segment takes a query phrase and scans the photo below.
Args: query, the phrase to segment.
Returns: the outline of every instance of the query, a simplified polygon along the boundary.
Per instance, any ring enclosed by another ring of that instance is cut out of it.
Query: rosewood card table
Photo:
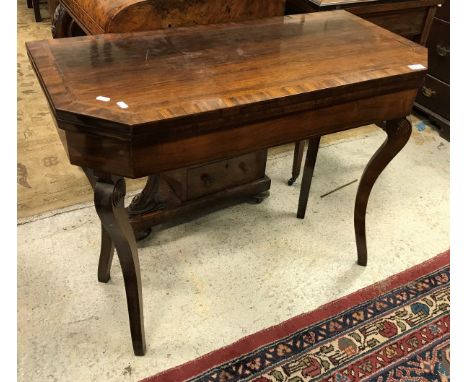
[[[85,169],[94,190],[95,207],[102,224],[102,239],[97,280],[107,283],[115,247],[123,271],[134,352],[137,356],[145,354],[145,342],[140,271],[135,237],[124,205],[125,177],[142,177],[185,166],[231,157],[245,153],[305,139],[309,141],[297,216],[304,219],[320,136],[377,122],[389,136],[370,161],[363,175],[357,192],[354,220],[359,265],[367,265],[365,225],[366,207],[372,187],[378,176],[409,139],[412,127],[405,117],[410,113],[418,90],[426,74],[427,52],[425,48],[344,11],[277,17],[265,20],[172,29],[161,31],[90,36],[26,43],[29,57],[47,98],[70,162]]]

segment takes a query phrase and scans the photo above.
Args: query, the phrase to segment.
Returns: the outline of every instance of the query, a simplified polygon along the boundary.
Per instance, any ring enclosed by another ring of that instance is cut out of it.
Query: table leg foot
[[[406,118],[388,121],[381,127],[387,132],[387,138],[369,162],[361,178],[359,185],[355,203],[354,221],[358,259],[358,264],[362,266],[367,266],[367,260],[366,230],[365,221],[366,211],[370,193],[378,177],[385,168],[407,143],[410,137],[412,127],[410,122]]]
[[[292,177],[287,181],[289,182],[287,182],[289,186],[291,186],[296,182],[297,178],[296,177]]]
[[[249,200],[248,200],[250,204],[261,204],[264,200],[270,196],[270,193],[267,189],[267,191],[262,192],[249,198]]]
[[[150,235],[152,232],[152,228],[150,227],[141,231],[136,231],[135,234],[136,240],[139,241],[143,240],[150,236]]]
[[[321,136],[310,138],[309,142],[304,170],[303,175],[300,194],[299,202],[297,214],[297,218],[304,219],[307,206],[311,184],[315,166]]]
[[[125,285],[132,340],[135,355],[144,355],[146,350],[144,328],[140,269],[135,237],[126,211],[124,205],[124,199],[126,191],[125,180],[121,177],[117,177],[106,174],[97,174],[94,190],[94,195],[95,207],[104,228],[103,232],[107,232],[108,237],[103,233],[106,246],[110,241],[114,243],[121,266]],[[106,272],[110,264],[109,258],[105,256],[103,257],[101,252],[102,267]],[[109,246],[107,246],[105,254],[109,254]],[[102,276],[106,276],[104,270]]]
[[[303,153],[305,146],[306,141],[304,140],[295,143],[294,157],[293,161],[292,176],[289,180],[288,183],[289,186],[292,186],[300,175],[301,167],[302,163]]]

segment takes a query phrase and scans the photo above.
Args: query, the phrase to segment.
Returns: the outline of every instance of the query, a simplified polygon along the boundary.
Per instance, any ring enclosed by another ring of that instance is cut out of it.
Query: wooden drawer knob
[[[206,187],[211,187],[214,181],[214,180],[210,175],[206,174],[202,174],[201,177],[202,182],[203,182]]]

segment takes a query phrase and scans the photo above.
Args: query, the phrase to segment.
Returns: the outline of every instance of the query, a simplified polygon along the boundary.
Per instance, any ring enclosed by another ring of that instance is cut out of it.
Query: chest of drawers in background
[[[286,13],[291,14],[311,12],[319,12],[343,9],[367,20],[384,28],[426,46],[427,39],[433,19],[439,4],[444,0],[286,0]]]
[[[429,51],[428,74],[417,98],[416,109],[422,112],[435,124],[440,128],[440,135],[450,141],[450,0],[445,0],[443,4],[438,8],[430,31],[427,46]]]
[[[449,121],[450,117],[449,82],[450,50],[449,45],[449,26],[450,0],[443,0],[286,0],[286,13],[291,14],[309,12],[319,12],[337,9],[344,9],[354,14],[391,31],[428,47],[429,53],[429,72],[424,85],[419,92],[415,109],[426,116],[439,128],[441,136],[449,140]]]

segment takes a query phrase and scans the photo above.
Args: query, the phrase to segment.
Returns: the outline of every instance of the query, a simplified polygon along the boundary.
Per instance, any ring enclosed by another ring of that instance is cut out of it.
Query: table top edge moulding
[[[311,3],[317,8],[332,9],[340,9],[342,6],[351,7],[357,6],[356,7],[376,6],[381,6],[385,7],[387,3],[388,4],[396,5],[398,7],[400,6],[404,8],[410,6],[407,0],[388,0],[384,1],[374,0],[307,0]],[[420,3],[419,6],[427,6],[440,4],[443,0],[413,0],[412,4]]]
[[[308,0],[318,6],[334,6],[342,4],[348,4],[356,2],[357,3],[371,3],[377,0],[351,0]]]
[[[120,261],[125,287],[133,348],[136,356],[146,353],[140,269],[135,235],[124,202],[126,190],[124,177],[142,177],[197,164],[226,159],[254,151],[301,140],[309,140],[296,218],[304,219],[321,136],[376,122],[386,132],[387,138],[370,160],[359,183],[354,212],[354,221],[358,265],[367,265],[366,212],[370,192],[381,172],[403,148],[411,135],[412,125],[406,118],[411,112],[419,88],[427,71],[427,49],[344,11],[331,11],[239,23],[130,34],[82,37],[71,39],[27,43],[28,54],[52,110],[62,142],[72,164],[82,167],[94,191],[94,204],[101,223],[101,247],[98,270],[98,281],[109,282],[114,248]]]

